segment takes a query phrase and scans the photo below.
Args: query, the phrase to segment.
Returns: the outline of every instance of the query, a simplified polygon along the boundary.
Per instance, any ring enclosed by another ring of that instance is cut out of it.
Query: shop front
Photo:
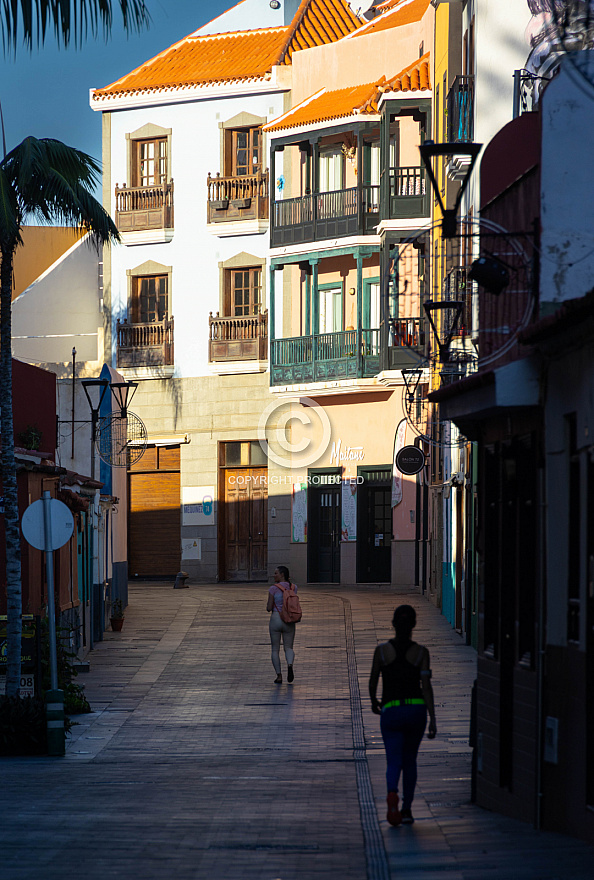
[[[417,520],[420,515],[417,487],[419,477],[402,475],[393,465],[395,453],[404,445],[414,443],[414,434],[404,418],[401,387],[384,388],[374,386],[365,390],[329,394],[300,399],[301,412],[294,415],[296,425],[292,448],[303,447],[305,441],[298,435],[304,414],[312,405],[322,411],[322,418],[312,419],[311,447],[319,450],[319,457],[307,467],[299,467],[300,453],[295,453],[291,475],[291,569],[297,582],[348,584],[415,584],[418,547]]]

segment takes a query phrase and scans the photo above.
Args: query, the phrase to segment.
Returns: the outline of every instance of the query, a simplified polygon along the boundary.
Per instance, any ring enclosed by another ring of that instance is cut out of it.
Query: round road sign
[[[56,499],[50,498],[49,503],[50,529],[50,547],[46,546],[44,526],[44,501],[40,499],[32,503],[24,512],[21,521],[21,527],[23,535],[29,544],[40,550],[57,550],[69,541],[73,533],[74,523],[71,512],[64,503]]]
[[[402,474],[409,475],[413,475],[419,473],[422,469],[425,463],[425,457],[422,451],[417,447],[409,445],[404,447],[397,453],[395,461],[396,467]]]

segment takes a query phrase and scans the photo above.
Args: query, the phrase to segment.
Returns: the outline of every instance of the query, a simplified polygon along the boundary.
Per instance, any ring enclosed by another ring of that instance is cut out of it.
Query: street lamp
[[[94,449],[97,436],[97,426],[99,418],[99,412],[106,392],[109,386],[109,381],[106,379],[82,379],[81,383],[85,392],[91,411],[91,479],[95,480],[95,462]]]
[[[410,368],[408,369],[402,369],[401,372],[405,386],[407,395],[412,402],[416,394],[423,372],[422,368]]]
[[[434,335],[438,348],[440,359],[444,364],[449,361],[449,349],[457,328],[459,320],[464,308],[464,302],[460,300],[444,300],[442,301],[427,301],[422,305],[425,311]],[[449,329],[445,333],[442,341],[439,328],[435,322],[435,318],[440,312],[442,316],[441,321],[442,328],[449,323]],[[447,317],[451,317],[451,322],[447,321]],[[451,312],[451,316],[447,316],[447,312]]]
[[[442,213],[442,222],[441,227],[444,238],[454,238],[457,234],[457,215],[461,202],[463,194],[469,182],[472,171],[483,144],[469,143],[436,143],[427,139],[419,148],[432,188],[437,199]],[[450,157],[457,170],[456,179],[461,180],[461,185],[452,208],[446,208],[442,198],[440,188],[433,169],[432,162],[433,157],[446,157]]]
[[[138,386],[138,383],[130,382],[122,382],[116,383],[112,382],[110,387],[113,396],[120,410],[120,418],[126,419],[128,406]]]

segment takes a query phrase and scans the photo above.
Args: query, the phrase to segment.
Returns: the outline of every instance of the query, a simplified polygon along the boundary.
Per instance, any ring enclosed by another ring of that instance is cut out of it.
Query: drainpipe
[[[541,534],[538,613],[537,628],[538,637],[537,654],[537,739],[536,762],[536,796],[534,828],[540,831],[542,823],[542,801],[543,797],[542,784],[544,708],[544,683],[545,661],[546,627],[546,553],[547,543],[546,539],[547,513],[546,468],[542,467],[540,477],[540,534]]]

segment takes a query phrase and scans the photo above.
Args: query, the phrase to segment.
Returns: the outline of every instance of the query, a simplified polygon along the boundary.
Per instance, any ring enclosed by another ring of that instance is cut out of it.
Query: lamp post
[[[120,413],[120,418],[124,419],[127,418],[127,412],[129,404],[138,386],[138,383],[130,382],[126,382],[116,383],[112,382],[110,386],[113,397],[119,407]]]
[[[427,139],[419,148],[433,191],[441,210],[442,216],[442,222],[441,227],[444,238],[454,238],[457,234],[457,215],[464,192],[469,182],[471,174],[483,144],[469,143],[436,143]],[[450,157],[454,161],[458,160],[456,177],[461,180],[461,185],[452,208],[447,208],[443,201],[440,188],[433,169],[432,160],[437,157]]]
[[[440,359],[442,363],[446,363],[449,359],[449,349],[457,328],[461,314],[464,308],[464,302],[460,300],[445,300],[441,301],[426,301],[423,305],[437,344]],[[434,318],[441,314],[441,330]],[[447,321],[447,312],[451,312],[451,323]],[[449,329],[445,330],[443,325],[447,326],[447,323],[449,323]]]
[[[81,383],[85,392],[91,411],[91,479],[95,480],[95,445],[97,437],[97,427],[100,408],[110,383],[107,379],[83,379]]]

